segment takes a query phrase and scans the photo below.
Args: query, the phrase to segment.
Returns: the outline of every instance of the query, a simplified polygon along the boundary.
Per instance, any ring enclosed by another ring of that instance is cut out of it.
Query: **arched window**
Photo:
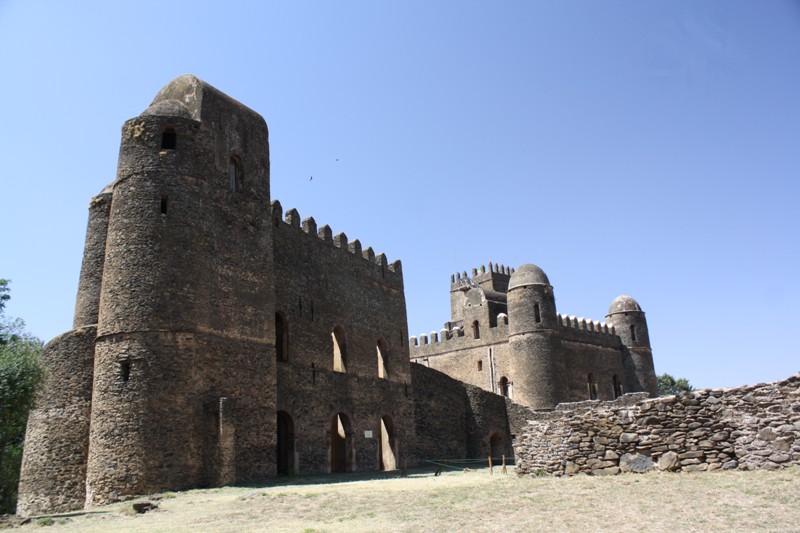
[[[233,192],[241,192],[242,188],[242,175],[241,164],[239,158],[235,156],[230,158],[229,171],[229,180],[230,190]]]
[[[176,145],[177,137],[175,129],[171,126],[167,126],[162,133],[161,144],[161,150],[176,150]]]
[[[540,323],[541,321],[540,307],[538,303],[537,302],[534,306],[534,318],[536,323]]]
[[[377,342],[376,346],[378,369],[378,377],[384,379],[388,379],[387,366],[387,358],[388,354],[385,343],[383,338],[380,338]]]
[[[283,362],[288,361],[288,331],[286,318],[283,313],[279,312],[275,316],[275,344],[277,360],[279,362]]]
[[[631,340],[634,342],[636,342],[636,336],[635,325],[633,324],[630,325],[630,330]]]
[[[510,385],[509,380],[504,375],[500,380],[498,384],[501,395],[505,397],[510,398]]]
[[[346,372],[346,339],[344,330],[342,326],[336,326],[331,333],[333,346],[333,370],[336,372]]]
[[[612,380],[614,396],[615,399],[623,395],[623,391],[621,383],[619,381],[618,377],[615,373]]]
[[[597,385],[594,379],[592,374],[590,373],[587,378],[587,386],[590,400],[594,400],[597,399]]]
[[[476,319],[472,324],[473,335],[474,339],[480,339],[480,328],[479,323]]]

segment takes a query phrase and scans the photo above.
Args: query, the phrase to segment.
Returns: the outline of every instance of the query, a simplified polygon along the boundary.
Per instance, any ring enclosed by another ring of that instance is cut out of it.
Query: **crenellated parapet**
[[[372,247],[363,248],[361,242],[357,239],[351,241],[343,231],[334,235],[332,229],[327,225],[318,226],[313,217],[308,217],[302,220],[298,211],[294,208],[288,210],[284,215],[282,206],[278,200],[272,200],[271,205],[271,211],[273,223],[276,228],[282,227],[290,227],[322,241],[362,259],[389,279],[394,277],[398,280],[402,280],[402,265],[400,259],[390,263],[384,253],[376,254]]]
[[[409,337],[410,355],[412,359],[445,353],[482,346],[489,346],[507,342],[508,336],[508,323],[504,313],[497,318],[497,325],[483,330],[479,339],[474,338],[473,333],[460,322],[449,322],[440,330]]]
[[[614,326],[606,323],[572,315],[560,314],[557,314],[557,321],[559,325],[567,328],[571,328],[576,330],[590,332],[605,335],[617,335]]]
[[[483,265],[471,269],[471,276],[468,275],[466,271],[461,272],[457,272],[451,275],[451,290],[458,290],[464,287],[468,287],[478,285],[483,286],[485,282],[495,281],[505,282],[501,287],[497,287],[494,283],[491,288],[494,290],[506,291],[508,280],[513,273],[514,269],[501,264],[489,262],[488,265]]]

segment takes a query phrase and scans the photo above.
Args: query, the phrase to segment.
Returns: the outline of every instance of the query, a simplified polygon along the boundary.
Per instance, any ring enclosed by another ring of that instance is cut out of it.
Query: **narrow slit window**
[[[477,369],[478,371],[482,371],[483,369],[483,364],[482,360],[478,360],[477,365]]]
[[[128,382],[130,377],[131,364],[129,360],[123,360],[119,362],[119,376],[122,383]]]
[[[229,168],[229,180],[230,190],[233,192],[241,192],[242,188],[242,176],[240,160],[235,156],[231,158]]]
[[[632,341],[636,342],[636,335],[635,326],[636,325],[632,324],[630,326],[630,332]]]
[[[166,127],[162,134],[161,145],[161,150],[175,150],[176,146],[177,136],[174,127]]]
[[[541,320],[540,307],[538,303],[534,305],[534,314],[535,322],[540,324]]]
[[[168,204],[168,197],[166,196],[162,196],[161,198],[160,207],[160,211],[162,215],[166,215],[167,214]]]
[[[472,323],[473,335],[474,339],[480,339],[480,328],[479,323],[477,320]]]

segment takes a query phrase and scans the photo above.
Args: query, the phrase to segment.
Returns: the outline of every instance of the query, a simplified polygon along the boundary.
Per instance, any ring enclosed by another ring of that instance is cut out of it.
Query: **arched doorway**
[[[277,416],[277,429],[278,433],[277,442],[277,475],[289,475],[295,473],[294,431],[293,422],[290,415],[283,411],[278,411]]]
[[[396,448],[397,448],[394,424],[389,416],[383,416],[380,421],[380,431],[379,464],[380,470],[395,470],[397,467]]]
[[[502,455],[504,455],[506,451],[505,442],[503,436],[499,433],[493,433],[490,437],[489,441],[490,455],[493,459],[500,459]]]
[[[343,413],[337,413],[332,420],[330,430],[330,469],[331,473],[336,473],[352,471],[352,432],[349,418]]]
[[[500,380],[498,384],[499,386],[500,394],[505,397],[510,398],[510,386],[509,381],[507,377],[503,376]]]

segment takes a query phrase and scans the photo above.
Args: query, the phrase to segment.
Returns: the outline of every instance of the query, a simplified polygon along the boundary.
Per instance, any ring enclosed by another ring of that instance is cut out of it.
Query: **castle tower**
[[[648,392],[652,396],[658,396],[658,390],[645,314],[636,300],[626,295],[622,295],[612,300],[606,319],[607,323],[614,326],[616,332],[625,347],[623,358],[625,373],[625,392]]]
[[[76,329],[85,326],[97,324],[107,235],[112,194],[112,186],[108,185],[95,197],[91,201],[89,207],[89,217],[86,234],[84,252],[81,270],[73,325]]]
[[[275,415],[274,281],[270,216],[268,130],[261,116],[191,75],[178,77],[163,88],[146,111],[123,126],[117,178],[113,185],[99,303],[85,504],[101,504],[133,494],[246,481],[274,475]],[[80,315],[91,315],[89,303]],[[86,282],[87,292],[95,285]]]
[[[543,269],[531,264],[525,264],[518,268],[511,276],[508,287],[509,343],[513,373],[515,401],[536,408],[552,408],[561,400],[563,393],[561,380],[564,373],[564,364],[560,357],[560,339],[554,330],[557,326],[557,317],[553,289]]]

